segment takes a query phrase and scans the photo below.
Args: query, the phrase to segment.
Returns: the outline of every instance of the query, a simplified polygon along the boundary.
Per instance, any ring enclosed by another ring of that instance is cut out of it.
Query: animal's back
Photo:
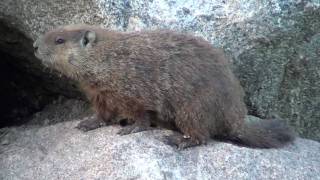
[[[194,127],[193,125],[199,123],[203,126],[210,127],[209,134],[214,135],[222,131],[226,133],[234,128],[233,126],[240,126],[246,113],[246,108],[242,101],[243,95],[242,89],[237,80],[232,73],[230,69],[228,60],[225,58],[222,50],[214,48],[211,44],[201,38],[179,33],[168,31],[147,31],[142,33],[128,34],[123,40],[112,43],[117,49],[109,51],[112,52],[120,52],[113,59],[116,67],[121,67],[117,73],[123,73],[119,75],[129,81],[122,80],[123,84],[116,88],[134,96],[138,97],[144,101],[145,108],[157,112],[162,120],[167,121],[165,117],[174,116],[176,122],[189,124]],[[197,113],[204,118],[200,120],[192,113]]]

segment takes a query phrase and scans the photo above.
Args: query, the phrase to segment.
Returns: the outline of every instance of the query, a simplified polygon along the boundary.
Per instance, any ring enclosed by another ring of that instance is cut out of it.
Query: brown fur
[[[274,127],[252,126],[245,124],[244,119],[248,111],[243,101],[244,93],[238,81],[229,68],[229,63],[222,50],[213,48],[211,44],[201,38],[170,31],[148,31],[125,33],[106,30],[95,26],[79,25],[71,25],[58,28],[47,33],[35,42],[36,54],[47,65],[80,82],[82,88],[97,111],[98,119],[95,123],[85,122],[79,124],[79,129],[88,130],[96,128],[102,122],[110,123],[119,116],[134,120],[135,124],[123,129],[119,134],[127,134],[149,129],[150,121],[155,121],[159,124],[173,124],[184,137],[170,139],[181,148],[205,143],[211,137],[224,137],[252,147],[278,147],[293,140],[293,135],[285,126],[281,129],[284,133],[273,131]],[[59,37],[66,41],[59,45],[55,41]]]

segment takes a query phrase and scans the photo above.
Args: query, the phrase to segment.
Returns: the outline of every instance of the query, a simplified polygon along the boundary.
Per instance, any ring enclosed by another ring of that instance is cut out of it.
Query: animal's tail
[[[257,148],[278,148],[283,146],[295,140],[295,134],[293,130],[282,121],[273,119],[271,120],[262,120],[255,122],[245,123],[243,127],[236,132],[230,137],[227,138],[238,144],[250,147]]]

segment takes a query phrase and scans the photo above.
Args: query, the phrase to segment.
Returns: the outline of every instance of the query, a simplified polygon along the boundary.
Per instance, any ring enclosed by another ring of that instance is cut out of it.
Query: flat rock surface
[[[163,143],[162,137],[172,132],[165,130],[155,130],[123,136],[115,134],[122,127],[116,126],[104,127],[85,133],[74,128],[79,121],[77,120],[47,126],[31,125],[5,129],[1,129],[0,162],[0,179],[320,179],[320,142],[298,138],[294,143],[281,149],[252,149],[212,140],[206,145],[179,151],[174,148]]]

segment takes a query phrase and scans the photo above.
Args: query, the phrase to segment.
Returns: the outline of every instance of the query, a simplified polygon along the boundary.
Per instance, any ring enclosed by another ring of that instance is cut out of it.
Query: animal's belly
[[[145,105],[143,100],[138,98],[130,97],[116,93],[108,92],[102,92],[97,96],[101,96],[97,99],[103,99],[104,102],[101,104],[105,104],[105,108],[113,112],[118,116],[120,116],[126,118],[131,118],[133,119],[138,116],[145,111]]]

